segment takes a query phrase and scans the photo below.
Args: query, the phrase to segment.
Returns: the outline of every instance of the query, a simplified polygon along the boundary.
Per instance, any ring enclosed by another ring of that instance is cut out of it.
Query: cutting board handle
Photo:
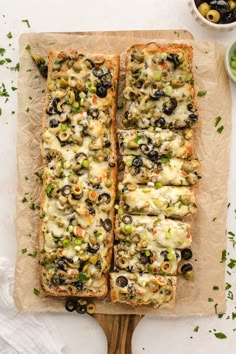
[[[132,344],[131,346],[133,332],[143,316],[135,315],[109,315],[97,314],[93,316],[99,323],[104,331],[106,335],[108,343],[108,354],[132,354]]]

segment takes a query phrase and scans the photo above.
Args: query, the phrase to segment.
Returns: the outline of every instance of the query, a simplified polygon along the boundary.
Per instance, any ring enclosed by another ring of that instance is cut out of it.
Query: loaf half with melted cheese
[[[49,68],[45,106],[43,111],[42,128],[43,186],[41,207],[40,244],[40,274],[41,284],[46,293],[53,296],[80,296],[103,297],[108,293],[108,276],[112,255],[114,219],[114,204],[116,185],[116,153],[115,120],[116,101],[119,70],[119,57],[110,55],[86,55],[73,50],[57,52],[53,51],[49,53]]]

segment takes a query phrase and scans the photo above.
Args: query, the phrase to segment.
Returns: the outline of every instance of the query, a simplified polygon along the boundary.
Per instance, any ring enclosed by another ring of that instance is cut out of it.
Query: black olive
[[[99,110],[95,108],[96,109],[90,109],[87,111],[87,115],[91,116],[93,119],[97,119],[99,115]]]
[[[110,71],[108,71],[105,73],[104,74],[101,79],[102,84],[103,82],[104,81],[112,81],[112,75]]]
[[[125,165],[124,161],[120,160],[122,161],[119,161],[118,166],[118,170],[120,171],[124,171],[125,167]]]
[[[53,108],[54,107],[51,106],[47,107],[46,112],[48,115],[53,115],[54,113]]]
[[[52,106],[54,110],[57,114],[61,114],[63,112],[59,111],[58,112],[57,105],[60,100],[60,98],[59,97],[55,97],[52,102]]]
[[[149,256],[146,256],[144,252],[141,252],[140,259],[141,264],[145,265],[145,264],[149,263]]]
[[[167,60],[173,63],[174,65],[174,69],[176,69],[180,64],[178,56],[178,54],[170,53],[168,53],[167,56]]]
[[[141,89],[143,85],[144,81],[143,83],[143,80],[138,80],[135,85],[138,89]]]
[[[111,142],[108,140],[106,140],[103,145],[104,145],[105,148],[109,148],[111,146]]]
[[[51,280],[52,285],[56,286],[61,285],[62,285],[66,282],[64,280],[54,275]]]
[[[161,117],[155,121],[155,126],[161,128],[165,127],[166,123],[166,121],[164,117]]]
[[[108,218],[107,218],[104,220],[100,219],[101,224],[105,230],[106,231],[108,232],[112,230],[112,221]]]
[[[75,101],[80,102],[81,99],[80,94],[80,90],[79,92],[78,88],[74,88],[75,100]]]
[[[104,202],[108,204],[109,202],[110,204],[111,198],[110,194],[106,193],[103,193],[98,196],[98,201],[100,202]]]
[[[83,291],[83,282],[79,280],[73,284],[77,289],[81,291],[82,289]]]
[[[145,154],[148,154],[151,150],[149,146],[145,144],[141,144],[140,147],[141,151]]]
[[[112,85],[111,81],[106,80],[102,80],[102,85],[107,89],[111,88],[112,86]]]
[[[104,74],[103,70],[101,69],[94,68],[92,71],[93,75],[99,78],[101,78]]]
[[[167,115],[171,115],[176,107],[177,107],[177,100],[175,98],[171,97],[169,100],[169,102],[165,102],[163,105],[163,113],[165,113]]]
[[[163,169],[162,164],[159,160],[157,163],[156,161],[156,166],[159,171],[162,171]]]
[[[76,312],[78,312],[80,314],[85,314],[87,312],[86,305],[77,304],[76,308]]]
[[[88,206],[92,206],[93,204],[93,203],[90,199],[86,199],[85,201]]]
[[[70,215],[67,217],[67,218],[70,223],[72,223],[76,218],[74,214]]]
[[[100,270],[101,270],[102,266],[102,265],[100,260],[99,259],[95,265],[96,268]]]
[[[159,155],[157,151],[153,150],[151,151],[147,154],[147,156],[152,162],[154,162],[159,159]]]
[[[85,61],[87,62],[87,67],[88,65],[89,69],[91,69],[95,67],[95,64],[92,59],[88,58],[87,57]]]
[[[190,271],[192,271],[193,268],[191,264],[189,263],[187,263],[183,265],[180,270],[182,274],[183,273],[184,274]]]
[[[81,272],[82,272],[83,268],[86,263],[87,262],[80,259],[79,260],[79,266],[78,270]],[[83,288],[83,285],[81,281],[80,282]]]
[[[164,250],[165,251],[161,251],[160,255],[164,257],[164,261],[168,261],[167,254],[168,256],[168,251]]]
[[[191,112],[194,112],[195,110],[192,104],[191,103],[187,105],[187,109]]]
[[[63,196],[68,196],[71,192],[71,186],[70,185],[66,185],[61,189]]]
[[[181,251],[181,256],[184,260],[188,260],[192,258],[192,253],[191,249],[187,248],[186,248],[182,250]]]
[[[158,90],[155,91],[151,94],[149,95],[152,100],[158,100],[162,97],[165,97],[165,95],[164,91]]]
[[[215,5],[216,10],[217,10],[222,14],[223,14],[230,11],[230,7],[227,1],[223,0],[218,0],[217,3],[216,7]]]
[[[119,276],[118,278],[117,276],[116,283],[118,286],[123,288],[127,286],[128,284],[128,279],[124,276]]]
[[[66,269],[65,268],[65,263],[63,259],[59,259],[54,263],[56,264],[56,268],[62,270]]]
[[[128,119],[129,113],[127,110],[124,114],[124,118],[127,119]]]
[[[122,222],[126,224],[130,224],[134,221],[133,220],[131,216],[126,214],[127,215],[123,215],[122,218]]]
[[[59,123],[57,119],[54,118],[50,120],[49,123],[49,124],[51,128],[55,128],[58,127]]]
[[[105,98],[107,95],[107,89],[103,86],[101,84],[97,84],[96,91],[97,96],[101,98]]]
[[[143,166],[143,162],[141,157],[137,156],[133,159],[132,164],[132,166],[137,167],[142,167]]]
[[[89,135],[88,126],[83,126],[82,131],[82,135],[84,136],[88,136]]]
[[[193,113],[189,115],[189,117],[192,122],[196,122],[198,120],[198,116],[195,114]]]
[[[90,216],[91,215],[95,215],[96,213],[95,209],[94,208],[90,208],[88,209],[89,211]]]
[[[39,70],[41,74],[44,78],[47,78],[48,74],[48,66],[46,65],[41,65],[39,69]]]
[[[74,299],[67,299],[65,305],[65,309],[70,312],[73,312],[75,310],[76,306],[76,300]]]
[[[109,167],[111,167],[112,168],[116,166],[117,165],[113,162],[109,162]]]
[[[83,191],[82,193],[78,195],[74,194],[72,194],[72,199],[76,200],[80,200],[82,197],[83,195]]]
[[[100,247],[99,244],[93,245],[92,247],[89,243],[88,245],[88,249],[87,247],[88,252],[92,253],[93,254],[97,253]]]

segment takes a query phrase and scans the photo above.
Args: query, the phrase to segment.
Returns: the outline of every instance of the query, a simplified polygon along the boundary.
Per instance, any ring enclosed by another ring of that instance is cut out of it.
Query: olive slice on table
[[[73,312],[76,308],[76,304],[77,304],[75,299],[69,299],[71,298],[67,299],[65,305],[65,309],[70,312]]]
[[[122,216],[122,222],[126,224],[132,224],[133,219],[132,218],[130,215],[126,214]]]
[[[87,308],[87,313],[91,315],[95,313],[96,311],[96,305],[93,303],[88,303]]]
[[[86,305],[81,305],[79,302],[76,306],[76,310],[75,308],[76,312],[78,312],[80,314],[85,314],[87,309],[86,310]]]
[[[118,278],[117,276],[116,283],[118,286],[123,288],[127,286],[128,284],[128,279],[124,276],[119,276]]]
[[[190,248],[186,248],[182,250],[181,251],[181,256],[184,260],[188,260],[192,258],[192,252]]]
[[[185,264],[181,266],[180,270],[182,274],[184,274],[188,272],[193,270],[193,268],[192,264],[189,263],[185,263]]]

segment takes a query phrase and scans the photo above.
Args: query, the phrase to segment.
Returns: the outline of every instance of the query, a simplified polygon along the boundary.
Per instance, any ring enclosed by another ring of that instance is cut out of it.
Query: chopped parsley
[[[38,289],[35,288],[34,287],[33,292],[37,297],[40,293],[40,291]]]
[[[21,249],[21,253],[23,254],[27,252],[27,248],[23,248],[25,249]]]
[[[229,261],[228,266],[231,270],[232,269],[236,266],[236,260],[234,259],[230,259],[230,263]]]
[[[199,330],[199,326],[197,326],[194,328],[194,332],[198,332]]]
[[[0,49],[0,55],[3,56],[6,50],[7,49],[1,48]]]
[[[227,283],[226,284],[225,290],[227,290],[231,288],[232,287],[231,284]]]
[[[28,181],[29,179],[29,177],[25,176],[25,181]]]
[[[217,127],[217,126],[220,122],[222,118],[219,116],[217,118],[216,116],[215,123],[215,127]]]
[[[168,163],[172,156],[172,151],[170,151],[166,154],[163,154],[161,157],[161,162],[165,164]]]
[[[20,22],[25,23],[26,23],[27,27],[30,28],[30,24],[28,19],[25,19]]]
[[[203,91],[205,90],[201,91],[198,91],[197,96],[200,97],[204,97],[206,95],[207,91]]]
[[[213,302],[214,300],[212,298],[208,298],[208,302]]]
[[[227,337],[224,333],[220,332],[216,333],[214,333],[215,337],[219,339],[226,339]]]
[[[0,108],[0,117],[2,114],[2,108]]]
[[[10,70],[13,71],[19,71],[20,65],[19,67],[19,63],[18,63],[14,66],[16,67],[10,67]]]
[[[232,319],[233,321],[236,317],[236,313],[232,312]]]
[[[211,220],[214,222],[217,218],[215,217]]]
[[[35,172],[35,174],[38,178],[38,180],[41,184],[43,182],[42,175],[43,174],[39,172]]]
[[[26,109],[26,112],[27,114],[30,110],[28,106]]]
[[[232,291],[229,290],[228,293],[227,298],[231,300],[233,300],[234,296]]]
[[[52,191],[53,191],[54,187],[53,185],[48,185],[45,190],[46,194],[49,196],[50,196]]]
[[[220,126],[217,130],[217,131],[220,135],[224,129],[224,128],[223,124],[222,126]]]
[[[11,32],[10,31],[7,35],[8,39],[14,38],[13,37]]]
[[[78,277],[78,280],[84,282],[90,279],[90,277],[87,277],[85,274],[81,273],[80,273]]]
[[[40,216],[40,220],[41,219],[45,218],[46,215],[45,214],[41,214]]]
[[[25,196],[22,200],[22,203],[24,203],[28,202],[27,198]]]
[[[223,250],[222,252],[221,259],[220,263],[224,263],[226,260],[227,259],[226,254],[226,250]]]
[[[13,86],[11,87],[12,91],[18,90],[17,89],[17,88]]]
[[[7,91],[6,87],[4,83],[2,83],[2,85],[0,87],[0,96],[5,97],[9,97],[9,93]]]
[[[30,253],[27,255],[33,258],[36,258],[37,254],[37,253],[36,249],[33,253]]]
[[[219,288],[218,286],[213,286],[213,290],[215,291],[220,289]]]
[[[5,61],[3,58],[1,61],[0,59],[0,65],[4,65]]]

